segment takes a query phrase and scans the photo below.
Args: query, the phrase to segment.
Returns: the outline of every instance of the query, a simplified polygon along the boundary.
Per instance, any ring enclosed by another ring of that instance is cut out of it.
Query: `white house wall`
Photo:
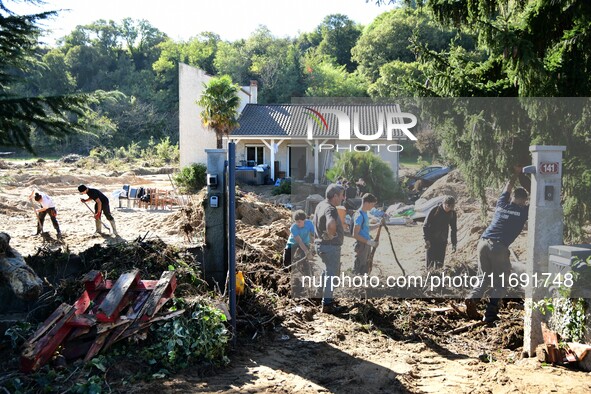
[[[207,163],[207,156],[204,149],[216,148],[216,140],[215,133],[209,130],[206,130],[202,124],[200,115],[201,109],[196,103],[200,98],[204,88],[203,84],[209,81],[211,77],[201,70],[179,62],[179,140],[180,162],[181,168],[192,163]]]
[[[181,168],[192,163],[207,163],[207,156],[204,149],[215,149],[217,145],[215,133],[211,130],[203,127],[200,114],[202,109],[196,103],[200,98],[203,92],[204,86],[212,77],[207,74],[202,70],[179,62],[179,142],[180,162]],[[238,94],[240,99],[239,114],[250,100],[250,95],[241,89]],[[247,91],[251,91],[249,86],[242,88]]]

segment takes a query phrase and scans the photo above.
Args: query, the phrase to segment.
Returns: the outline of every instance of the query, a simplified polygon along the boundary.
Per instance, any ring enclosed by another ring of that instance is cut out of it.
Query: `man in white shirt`
[[[57,212],[53,201],[46,193],[32,191],[30,198],[32,198],[41,205],[41,208],[35,209],[38,218],[36,235],[41,234],[43,229],[43,225],[46,215],[49,214],[50,218],[59,238],[61,233],[57,219]]]

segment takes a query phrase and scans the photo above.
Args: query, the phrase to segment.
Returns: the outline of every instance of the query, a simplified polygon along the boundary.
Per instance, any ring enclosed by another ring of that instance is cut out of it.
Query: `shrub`
[[[179,159],[179,148],[178,144],[172,144],[169,137],[164,138],[166,139],[161,139],[159,143],[155,145],[155,149],[157,157],[162,160],[166,163],[177,162]]]
[[[396,199],[404,199],[404,193],[399,185],[394,178],[394,174],[391,165],[378,156],[370,152],[345,152],[347,153],[337,154],[334,166],[327,172],[327,177],[332,181],[342,176],[354,182],[361,178],[365,180],[370,192],[377,196],[379,203],[386,202],[390,202]]]
[[[113,156],[112,152],[107,148],[103,146],[99,146],[90,150],[89,157],[96,159],[100,162],[104,163],[105,162],[111,159]]]
[[[291,180],[289,179],[282,179],[280,182],[279,186],[273,189],[272,191],[272,195],[289,194],[291,194]]]
[[[200,163],[194,163],[190,165],[182,168],[181,171],[174,175],[174,179],[177,184],[180,188],[182,193],[192,193],[197,192],[201,189],[206,185],[206,177],[207,169],[205,165]]]

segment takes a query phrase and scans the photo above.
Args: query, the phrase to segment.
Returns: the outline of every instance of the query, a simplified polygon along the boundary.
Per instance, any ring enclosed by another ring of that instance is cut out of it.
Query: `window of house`
[[[264,164],[264,146],[247,146],[246,149],[246,159],[251,165],[253,161],[255,165],[262,164]]]

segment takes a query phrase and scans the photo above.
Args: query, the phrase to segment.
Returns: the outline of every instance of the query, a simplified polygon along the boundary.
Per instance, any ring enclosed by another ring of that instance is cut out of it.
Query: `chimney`
[[[249,103],[252,104],[257,104],[258,90],[258,82],[255,80],[251,80],[250,83],[250,99]]]

